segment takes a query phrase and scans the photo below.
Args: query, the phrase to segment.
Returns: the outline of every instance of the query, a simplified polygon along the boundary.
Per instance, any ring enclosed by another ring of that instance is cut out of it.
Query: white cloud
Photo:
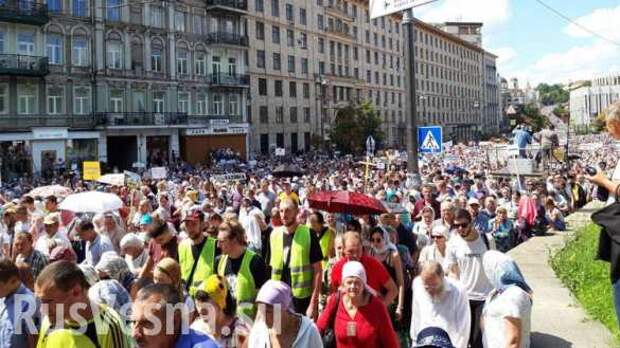
[[[483,22],[485,27],[491,27],[502,24],[508,21],[511,15],[510,6],[510,0],[442,0],[435,4],[431,4],[415,9],[416,16],[427,22],[465,21]]]
[[[617,20],[620,18],[620,6],[613,8],[603,8],[597,9],[590,13],[574,20],[575,22],[584,27],[609,39],[616,40],[620,39],[620,21]],[[563,31],[569,36],[577,38],[591,38],[595,36],[574,24],[568,24]]]
[[[497,65],[501,67],[507,66],[517,57],[517,53],[515,49],[511,47],[500,47],[498,48],[492,48],[488,49],[488,51],[498,56],[497,61]]]

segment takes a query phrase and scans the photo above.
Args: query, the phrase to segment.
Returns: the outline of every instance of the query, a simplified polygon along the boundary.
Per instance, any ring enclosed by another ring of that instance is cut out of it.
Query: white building
[[[595,119],[597,115],[606,110],[609,106],[620,98],[620,72],[615,74],[603,76],[592,80],[591,86],[586,86],[575,89],[570,92],[570,102],[571,124],[576,125],[590,125],[591,121]]]

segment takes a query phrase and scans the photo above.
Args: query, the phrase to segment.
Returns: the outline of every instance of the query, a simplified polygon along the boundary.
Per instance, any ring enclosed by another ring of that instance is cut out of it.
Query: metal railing
[[[243,119],[242,115],[189,115],[188,118],[188,123],[192,125],[217,125],[233,123],[242,123]]]
[[[243,0],[207,0],[207,5],[208,7],[213,6],[218,6],[232,8],[246,11],[248,7],[247,1]]]
[[[78,129],[90,129],[99,125],[99,121],[93,114],[83,115],[11,115],[4,116],[0,115],[0,130],[5,131],[21,129],[25,129],[28,130],[35,127],[58,127]]]
[[[207,40],[206,40],[208,44],[226,44],[242,46],[246,47],[250,44],[247,36],[236,33],[220,31],[218,32],[212,32],[207,34]]]
[[[250,84],[250,78],[248,74],[239,74],[231,75],[227,73],[218,73],[214,74],[209,74],[208,79],[209,83],[213,85],[226,86],[245,86]]]
[[[46,4],[37,3],[33,1],[16,0],[9,1],[5,0],[0,3],[0,21],[3,21],[17,23],[24,23],[36,25],[41,25],[45,24],[49,21],[48,8]]]
[[[353,15],[348,13],[342,8],[334,4],[327,4],[325,7],[328,11],[332,13],[340,16],[345,18],[346,19],[351,20],[355,20],[354,19]]]
[[[0,74],[36,76],[43,76],[49,73],[48,57],[33,56],[13,54],[0,54]]]
[[[106,127],[115,126],[156,126],[179,125],[183,125],[187,124],[187,113],[175,112],[165,112],[161,113],[149,112],[106,112],[94,114],[103,121],[100,122]]]

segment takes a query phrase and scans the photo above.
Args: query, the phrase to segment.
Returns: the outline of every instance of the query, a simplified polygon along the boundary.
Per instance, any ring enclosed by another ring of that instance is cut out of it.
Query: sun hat
[[[428,327],[421,330],[418,334],[416,340],[416,344],[411,348],[455,348],[451,342],[450,338],[446,331],[440,328],[436,327]]]

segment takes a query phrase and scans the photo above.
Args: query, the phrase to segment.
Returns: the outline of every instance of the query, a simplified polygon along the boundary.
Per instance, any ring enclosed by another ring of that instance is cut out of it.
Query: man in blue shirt
[[[23,285],[20,279],[17,267],[10,259],[2,258],[0,261],[0,348],[28,348],[35,347],[39,321],[39,305],[33,293]]]
[[[85,258],[83,263],[94,267],[100,260],[102,254],[108,251],[115,251],[112,243],[108,237],[100,235],[95,231],[93,223],[89,221],[82,221],[77,227],[77,231],[81,240],[86,241],[86,245]]]
[[[472,217],[472,222],[476,230],[480,233],[489,233],[489,221],[488,217],[484,214],[480,214],[480,201],[476,198],[470,198],[468,201],[468,210]]]
[[[517,146],[519,150],[519,158],[527,158],[526,151],[527,146],[532,143],[532,138],[531,134],[520,126],[519,126],[513,131],[514,137],[514,142]]]

